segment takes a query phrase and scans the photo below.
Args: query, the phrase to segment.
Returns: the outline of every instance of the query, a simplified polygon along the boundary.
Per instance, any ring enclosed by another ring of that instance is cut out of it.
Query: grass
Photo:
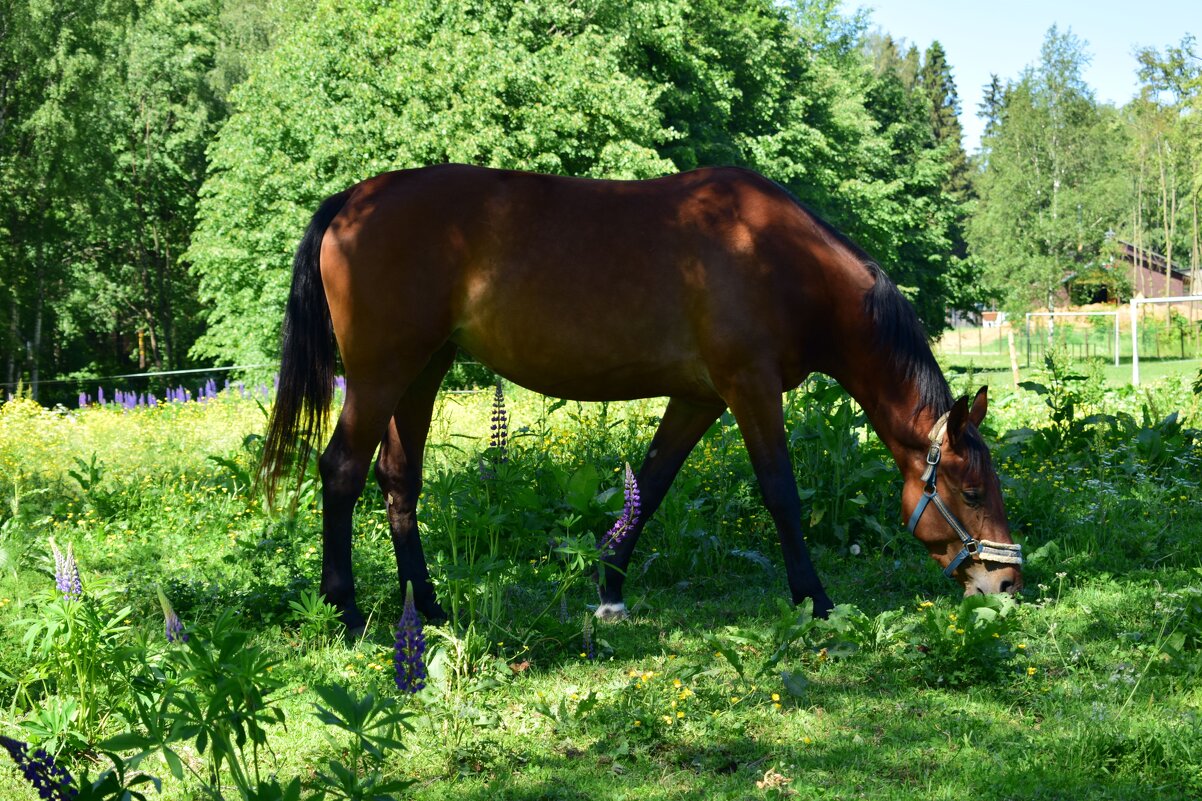
[[[1202,795],[1202,543],[1201,453],[1190,433],[1154,424],[1128,439],[1087,428],[1044,453],[1047,439],[1014,440],[1023,426],[1055,431],[1043,398],[997,386],[991,401],[991,437],[1013,527],[1028,553],[1024,602],[984,628],[986,646],[964,645],[967,610],[923,550],[897,523],[897,478],[867,468],[885,458],[879,443],[851,435],[860,426],[822,386],[789,404],[797,464],[839,463],[841,470],[801,476],[816,563],[835,601],[857,607],[846,631],[799,627],[797,613],[778,607],[786,591],[774,534],[732,424],[720,421],[706,436],[638,548],[627,590],[633,618],[592,628],[598,659],[583,658],[582,624],[596,595],[584,578],[569,586],[564,607],[535,619],[569,573],[551,545],[566,535],[604,531],[612,519],[621,463],[639,462],[663,403],[560,406],[520,391],[510,393],[511,466],[491,483],[481,480],[491,393],[442,396],[433,429],[422,532],[442,592],[494,592],[458,630],[426,630],[435,651],[430,689],[401,701],[416,729],[385,757],[386,774],[416,781],[407,793],[417,799],[754,798],[1182,798]],[[380,493],[370,488],[356,513],[356,573],[370,630],[354,644],[307,628],[288,604],[317,586],[320,562],[315,488],[302,484],[296,517],[267,512],[245,483],[264,418],[255,404],[230,398],[150,410],[90,409],[64,415],[19,400],[0,406],[0,611],[1,733],[32,740],[32,722],[70,691],[54,680],[26,681],[38,663],[26,650],[21,619],[45,614],[53,588],[46,542],[72,543],[83,569],[85,591],[107,584],[132,610],[130,640],[163,654],[156,585],[161,585],[193,632],[231,608],[269,657],[288,727],[270,726],[269,773],[305,779],[346,752],[312,713],[316,685],[338,683],[357,693],[394,696],[390,645],[401,604]],[[1196,414],[1196,399],[1180,377],[1138,394],[1097,385],[1089,402],[1100,411]],[[451,527],[494,560],[487,574],[454,584],[471,566],[448,557]],[[164,778],[163,798],[206,798],[196,780],[175,780],[157,756],[141,767]],[[0,797],[23,801],[37,797],[8,763],[0,763]],[[198,765],[203,755],[187,744],[182,758]],[[113,717],[102,726],[112,735],[125,725]],[[957,391],[979,377],[952,376]],[[838,506],[835,496],[863,501]]]

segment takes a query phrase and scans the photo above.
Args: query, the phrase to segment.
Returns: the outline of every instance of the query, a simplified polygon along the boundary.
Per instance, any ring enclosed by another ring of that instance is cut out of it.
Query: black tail
[[[315,443],[323,434],[333,392],[335,351],[330,314],[320,274],[320,248],[326,229],[345,204],[350,194],[348,190],[325,199],[314,215],[296,251],[292,283],[283,325],[281,362],[276,398],[268,428],[259,475],[269,503],[274,501],[280,478],[294,462],[303,470],[312,452]]]

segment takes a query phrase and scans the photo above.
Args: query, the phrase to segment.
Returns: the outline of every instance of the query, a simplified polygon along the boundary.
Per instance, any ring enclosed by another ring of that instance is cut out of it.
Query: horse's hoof
[[[594,615],[597,619],[605,621],[614,621],[628,619],[629,613],[624,602],[617,602],[615,603],[601,603],[595,610]]]
[[[425,623],[429,625],[441,625],[446,623],[450,618],[439,604],[435,603],[431,606],[426,608],[419,608]]]
[[[347,638],[352,640],[360,637],[364,634],[366,627],[366,620],[357,607],[353,606],[342,611],[341,616],[341,620],[345,628]]]

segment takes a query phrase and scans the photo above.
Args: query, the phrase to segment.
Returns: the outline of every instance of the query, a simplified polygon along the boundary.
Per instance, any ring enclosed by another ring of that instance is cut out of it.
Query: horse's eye
[[[969,506],[976,507],[981,505],[983,498],[983,492],[978,489],[963,489],[961,493],[964,500]]]

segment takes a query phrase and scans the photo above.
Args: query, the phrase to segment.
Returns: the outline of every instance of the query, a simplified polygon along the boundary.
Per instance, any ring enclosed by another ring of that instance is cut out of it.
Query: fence
[[[1132,386],[1140,386],[1139,360],[1139,346],[1140,308],[1150,304],[1177,303],[1193,303],[1202,301],[1202,295],[1158,298],[1133,298],[1130,302],[1132,357]],[[1197,352],[1202,337],[1191,312],[1189,320],[1178,314],[1177,319],[1183,322],[1174,326],[1178,329],[1182,358],[1185,354],[1185,345],[1187,332],[1191,335],[1193,352]],[[1160,355],[1160,337],[1155,338],[1158,359]],[[1174,321],[1173,310],[1170,309],[1169,320],[1171,325]]]

